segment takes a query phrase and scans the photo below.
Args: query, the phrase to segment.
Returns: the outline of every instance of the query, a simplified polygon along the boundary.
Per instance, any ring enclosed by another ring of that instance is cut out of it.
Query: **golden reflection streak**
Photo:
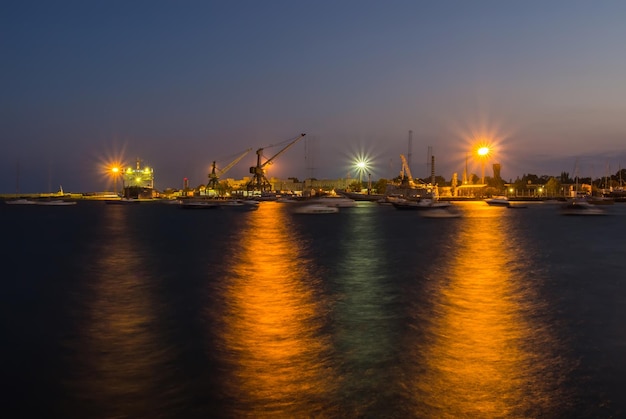
[[[316,279],[303,256],[303,248],[290,229],[290,221],[283,205],[265,201],[257,211],[248,213],[239,236],[243,238],[238,248],[234,251],[223,291],[226,308],[223,314],[221,334],[223,360],[227,365],[229,378],[225,380],[227,396],[235,401],[233,408],[237,416],[278,415],[289,417],[302,417],[322,413],[325,400],[333,389],[332,375],[327,364],[329,342],[322,335],[324,309],[313,290]]]
[[[102,224],[104,240],[96,244],[100,257],[84,279],[90,283],[91,294],[84,303],[90,313],[84,321],[82,344],[79,363],[83,363],[80,376],[74,384],[79,400],[106,417],[129,417],[157,412],[167,408],[166,404],[175,399],[175,392],[169,394],[167,398],[155,398],[154,394],[160,394],[159,387],[166,380],[167,372],[160,367],[171,362],[154,327],[157,320],[155,302],[151,294],[150,275],[146,270],[147,262],[132,237],[132,227],[128,225],[127,208],[119,206],[106,207],[105,216]]]
[[[452,258],[442,263],[433,276],[432,292],[434,296],[430,323],[426,331],[428,346],[425,354],[414,354],[423,357],[425,371],[416,378],[415,400],[419,400],[418,416],[443,418],[470,417],[492,418],[499,417],[535,417],[545,415],[555,404],[556,367],[557,361],[550,356],[555,344],[545,326],[532,319],[545,310],[531,288],[534,279],[525,274],[530,259],[527,244],[514,236],[505,220],[508,213],[499,208],[483,206],[468,206],[468,214],[450,246]]]

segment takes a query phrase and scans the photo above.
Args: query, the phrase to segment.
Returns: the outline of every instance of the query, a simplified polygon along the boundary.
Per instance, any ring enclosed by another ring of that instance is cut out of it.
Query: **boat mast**
[[[19,182],[20,172],[20,168],[19,159],[16,164],[16,196],[19,195]]]

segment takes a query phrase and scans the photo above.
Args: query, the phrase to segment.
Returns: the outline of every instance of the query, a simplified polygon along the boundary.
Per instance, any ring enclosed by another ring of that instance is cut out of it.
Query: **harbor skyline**
[[[620,80],[626,68],[626,58],[619,53],[626,31],[622,23],[626,4],[610,1],[596,4],[580,1],[506,3],[498,2],[339,2],[143,2],[4,2],[0,16],[0,50],[3,56],[0,138],[0,193],[53,192],[61,185],[68,191],[100,191],[109,183],[101,168],[116,161],[132,164],[137,157],[155,169],[155,188],[179,187],[187,177],[193,186],[207,183],[212,161],[223,167],[248,147],[254,150],[230,170],[228,177],[243,178],[255,164],[255,151],[263,147],[266,159],[281,150],[277,145],[303,132],[308,136],[281,155],[269,169],[269,176],[300,179],[357,177],[355,159],[367,156],[373,178],[391,178],[400,174],[400,154],[408,156],[414,177],[428,176],[429,150],[436,158],[436,174],[450,180],[453,173],[461,173],[476,144],[484,140],[494,146],[487,167],[500,162],[504,179],[514,179],[528,173],[556,176],[563,172],[597,179],[626,167],[626,127],[621,119],[626,109],[626,88]],[[471,155],[468,170],[480,176],[480,163]]]

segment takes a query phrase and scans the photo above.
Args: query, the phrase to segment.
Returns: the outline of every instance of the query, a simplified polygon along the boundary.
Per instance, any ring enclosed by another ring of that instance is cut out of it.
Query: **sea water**
[[[468,417],[623,417],[626,413],[623,391],[626,384],[626,204],[608,205],[606,216],[564,217],[553,204],[532,203],[522,210],[488,206],[483,202],[455,203],[465,215],[461,218],[431,219],[368,201],[334,214],[295,214],[291,204],[264,201],[256,211],[183,211],[175,205],[147,204],[124,206],[82,201],[72,207],[0,206],[3,237],[1,293],[4,413],[10,417],[390,417],[447,418]]]

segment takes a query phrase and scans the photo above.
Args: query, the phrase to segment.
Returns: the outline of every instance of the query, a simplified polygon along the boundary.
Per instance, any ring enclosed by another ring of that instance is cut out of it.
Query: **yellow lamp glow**
[[[114,192],[117,196],[117,185],[119,172],[120,170],[118,166],[113,166],[111,169],[112,175],[113,173],[114,183]]]
[[[485,167],[486,161],[489,156],[490,152],[491,151],[489,147],[485,145],[481,145],[477,150],[477,153],[481,163],[482,175],[481,183],[485,185]]]

